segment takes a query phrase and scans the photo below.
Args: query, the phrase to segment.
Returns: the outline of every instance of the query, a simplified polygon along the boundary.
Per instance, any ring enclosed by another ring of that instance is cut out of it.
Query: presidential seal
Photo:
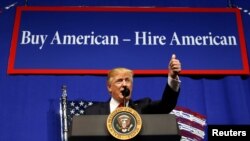
[[[121,140],[127,140],[133,138],[140,132],[142,125],[142,121],[140,116],[134,109],[127,107],[122,107],[118,108],[109,115],[107,119],[107,128],[110,134],[114,137]]]

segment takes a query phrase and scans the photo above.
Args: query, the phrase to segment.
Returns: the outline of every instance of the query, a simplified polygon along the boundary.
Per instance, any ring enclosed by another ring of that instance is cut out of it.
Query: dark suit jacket
[[[169,86],[168,84],[167,84],[163,93],[161,100],[157,101],[153,101],[149,98],[145,98],[138,100],[135,101],[131,100],[129,102],[129,107],[133,108],[135,110],[140,114],[167,114],[173,110],[175,108],[177,101],[179,93],[179,91],[177,92],[173,91]],[[110,114],[110,112],[109,101],[105,102],[101,102],[94,104],[94,105],[87,108],[86,107],[85,114],[88,115],[106,115]]]

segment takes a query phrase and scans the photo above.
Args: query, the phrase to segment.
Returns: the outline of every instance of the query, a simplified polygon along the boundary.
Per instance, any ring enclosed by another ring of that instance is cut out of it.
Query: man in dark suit
[[[173,54],[169,63],[168,70],[169,68],[168,81],[164,91],[161,100],[157,101],[153,101],[149,98],[146,98],[135,101],[131,100],[131,97],[133,85],[133,71],[126,68],[116,68],[112,70],[108,73],[107,82],[107,88],[111,96],[110,100],[106,102],[101,102],[89,107],[85,110],[85,114],[90,115],[107,115],[114,111],[118,106],[119,104],[124,102],[125,100],[125,105],[132,108],[141,114],[166,114],[170,112],[175,108],[177,101],[180,89],[180,82],[178,74],[180,73],[181,69],[181,64],[179,60],[177,59],[175,54]],[[128,96],[124,98],[122,91],[124,91],[124,89],[128,89],[129,93],[129,95]]]

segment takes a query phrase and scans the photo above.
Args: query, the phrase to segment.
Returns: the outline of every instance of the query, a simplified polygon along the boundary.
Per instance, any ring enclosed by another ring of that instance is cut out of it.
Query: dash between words
[[[167,40],[167,36],[163,35],[158,35],[148,31],[135,31],[133,38],[122,39],[123,42],[132,42],[132,45],[139,46],[162,46],[167,45],[174,46],[172,45],[179,46],[237,46],[237,41],[235,35],[215,35],[211,32],[209,32],[205,35],[179,35],[174,31],[168,43]],[[48,43],[51,45],[76,45],[101,46],[99,45],[106,46],[118,46],[121,42],[118,35],[106,35],[96,34],[93,30],[88,34],[83,35],[65,34],[61,34],[57,30]],[[25,30],[21,32],[21,40],[20,45],[30,45],[38,47],[42,50],[44,46],[49,36],[50,35],[44,34],[34,34],[30,31]]]

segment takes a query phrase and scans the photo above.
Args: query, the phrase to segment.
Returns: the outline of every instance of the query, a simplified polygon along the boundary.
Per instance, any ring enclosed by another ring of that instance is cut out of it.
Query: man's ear
[[[111,86],[108,82],[107,84],[107,88],[109,92],[110,94],[111,92]]]

